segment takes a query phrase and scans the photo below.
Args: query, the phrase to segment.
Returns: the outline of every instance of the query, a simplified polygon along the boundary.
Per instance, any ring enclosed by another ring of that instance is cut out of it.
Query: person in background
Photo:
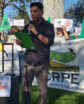
[[[4,31],[1,31],[0,34],[0,42],[2,43],[6,42],[4,40]]]
[[[19,32],[19,30],[16,26],[12,26],[10,31],[8,35],[8,41],[6,42],[10,43],[13,42],[11,43],[16,43],[16,35],[15,37],[14,32]]]
[[[8,40],[7,40],[7,43],[14,43],[14,45],[15,47],[14,47],[14,50],[16,48],[18,49],[18,51],[23,51],[22,47],[16,44],[16,40],[17,39],[15,35],[14,32],[19,32],[20,31],[17,26],[13,26],[11,27],[11,31],[9,32],[9,34],[8,34]],[[16,45],[16,46],[15,45]]]
[[[80,39],[84,38],[84,25],[81,30],[80,35],[77,35],[75,32],[73,36],[72,34],[72,39]]]
[[[67,31],[67,32],[69,36],[69,40],[72,40],[72,36],[70,31]]]
[[[13,43],[14,45],[14,50],[18,52],[16,54],[20,55],[19,56],[19,61],[20,75],[20,82],[22,79],[22,73],[21,75],[22,71],[24,64],[23,59],[24,61],[24,56],[25,48],[21,47],[21,46],[16,44],[16,39],[17,39],[15,35],[14,36],[14,32],[19,32],[20,31],[17,26],[12,26],[11,29],[10,33],[9,31],[8,39],[7,43]]]
[[[67,31],[66,32],[66,27],[64,26],[61,27],[63,28],[57,28],[57,34],[55,38],[56,41],[64,41],[69,40],[69,35]]]
[[[77,35],[75,33],[75,38],[78,39],[79,39]]]
[[[43,15],[43,4],[39,2],[32,2],[30,5],[30,9],[32,21],[29,22],[29,24],[27,24],[24,28],[23,32],[28,33],[30,33],[31,38],[35,45],[36,49],[37,50],[27,49],[24,57],[24,67],[22,71],[22,104],[29,104],[31,103],[30,99],[31,91],[32,82],[34,78],[34,76],[36,77],[38,85],[39,93],[39,99],[38,104],[47,104],[47,87],[48,75],[49,63],[50,47],[54,42],[54,28],[53,24],[52,24],[48,22],[42,17]],[[21,45],[21,41],[20,43],[18,39],[16,43]]]

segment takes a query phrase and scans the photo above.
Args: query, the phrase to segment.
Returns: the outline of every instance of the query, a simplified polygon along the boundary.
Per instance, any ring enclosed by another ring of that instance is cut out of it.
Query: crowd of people
[[[55,35],[54,28],[53,24],[50,23],[43,18],[43,4],[39,2],[35,2],[30,4],[30,10],[31,14],[32,22],[30,20],[29,24],[26,25],[22,31],[22,32],[26,33],[30,33],[31,38],[35,45],[36,49],[37,50],[27,49],[26,50],[24,57],[24,66],[22,70],[22,104],[30,104],[31,100],[30,99],[31,93],[31,89],[32,83],[34,76],[36,76],[38,84],[39,94],[39,99],[38,104],[46,104],[47,102],[47,85],[48,77],[49,61],[50,47],[54,42],[54,40],[59,41],[59,40],[62,41],[71,40],[71,38],[70,31],[66,31],[66,27],[64,26],[61,28],[57,28],[57,33],[56,37]],[[11,27],[11,31],[8,36],[7,43],[11,43],[11,42],[18,45],[18,49],[20,49],[19,51],[25,52],[23,47],[21,47],[22,41],[18,40],[14,34],[14,32],[18,32],[20,31],[16,26],[12,26],[14,27]],[[4,38],[3,33],[2,31],[0,34],[0,41],[3,42],[4,42]],[[53,38],[55,37],[55,39]],[[76,37],[77,39],[77,36]]]
[[[73,40],[73,36],[72,36],[70,31],[66,31],[66,27],[64,26],[58,28],[56,29],[57,33],[56,31],[54,40],[57,41],[62,41]],[[15,34],[14,36],[14,32],[18,32],[21,31],[22,33],[22,30],[19,30],[17,26],[12,26],[10,31],[8,33],[6,38],[8,39],[5,39],[4,36],[4,31],[1,31],[0,34],[0,42],[2,43],[6,42],[4,43],[16,43],[16,39],[17,41]],[[79,38],[74,32],[74,37],[75,39],[79,39]],[[24,51],[23,47],[22,50],[23,51]]]
[[[70,31],[67,31],[66,26],[62,26],[62,27],[57,28],[57,31],[55,37],[55,41],[64,41],[76,39],[79,39],[78,35],[74,33],[74,35],[72,35]],[[74,38],[73,39],[73,37],[74,37]]]

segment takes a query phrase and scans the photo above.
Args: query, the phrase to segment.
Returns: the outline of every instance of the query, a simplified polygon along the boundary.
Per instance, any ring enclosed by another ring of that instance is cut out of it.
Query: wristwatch
[[[39,36],[40,34],[38,31],[36,35],[38,38],[38,34]]]

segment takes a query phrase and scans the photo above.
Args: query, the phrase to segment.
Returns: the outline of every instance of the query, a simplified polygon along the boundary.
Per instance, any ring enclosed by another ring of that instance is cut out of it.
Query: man
[[[31,33],[30,34],[31,38],[35,45],[36,49],[36,50],[27,49],[24,59],[24,68],[22,74],[22,88],[23,104],[30,104],[30,99],[31,87],[34,76],[36,76],[38,84],[39,92],[39,99],[38,104],[46,104],[47,98],[47,84],[48,76],[49,60],[50,47],[54,42],[54,29],[53,25],[44,20],[42,16],[43,16],[43,4],[39,2],[34,2],[36,3],[31,3],[30,8],[31,12],[31,16],[32,20],[29,24],[25,26],[23,32]]]

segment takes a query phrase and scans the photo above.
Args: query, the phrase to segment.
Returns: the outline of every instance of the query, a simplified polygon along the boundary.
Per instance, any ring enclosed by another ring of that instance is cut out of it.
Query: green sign
[[[29,34],[27,33],[19,32],[15,32],[15,36],[20,40],[22,41],[22,47],[29,49],[37,50],[36,49],[36,48]]]
[[[4,14],[1,24],[0,28],[0,32],[5,30],[9,30],[10,28],[10,24],[6,15],[7,14]]]
[[[50,16],[49,15],[49,18],[47,20],[50,24],[51,20]]]

